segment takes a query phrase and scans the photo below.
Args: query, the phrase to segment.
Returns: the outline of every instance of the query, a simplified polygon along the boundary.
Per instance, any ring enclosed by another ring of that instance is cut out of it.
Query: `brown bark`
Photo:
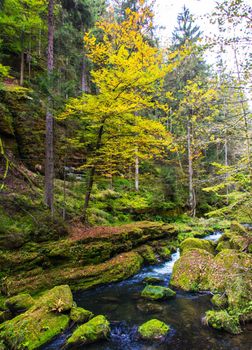
[[[193,183],[193,163],[192,158],[191,139],[192,135],[191,134],[191,128],[192,128],[190,119],[188,119],[187,126],[187,137],[188,157],[188,170],[189,190],[189,203],[190,215],[194,217],[196,214],[196,200],[195,191]]]
[[[85,54],[83,53],[82,65],[81,76],[81,91],[85,93],[89,93],[91,92],[88,79],[88,74],[86,60]]]
[[[45,203],[50,209],[53,216],[54,204],[54,197],[53,193],[54,187],[54,160],[53,137],[53,126],[52,103],[52,99],[49,93],[48,100],[46,116],[46,150],[45,173]],[[49,91],[51,86],[53,68],[54,48],[53,50],[54,40],[54,20],[53,16],[54,4],[54,0],[49,0],[48,9],[48,42],[47,65],[49,81]]]
[[[90,171],[87,188],[86,192],[84,205],[83,212],[83,221],[86,222],[87,222],[87,210],[89,206],[90,197],[91,195],[94,182],[94,179],[96,171],[96,167],[97,166],[93,165]],[[97,138],[96,149],[97,152],[100,148],[101,146],[102,134],[103,136],[104,122],[100,127]]]

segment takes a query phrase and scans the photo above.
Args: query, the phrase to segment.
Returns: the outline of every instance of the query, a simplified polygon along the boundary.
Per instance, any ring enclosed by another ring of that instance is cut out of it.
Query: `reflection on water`
[[[89,291],[79,292],[75,294],[75,300],[79,306],[83,307],[90,310],[95,314],[103,314],[110,320],[112,332],[109,340],[94,345],[74,347],[71,349],[104,350],[166,350],[170,349],[177,350],[252,350],[252,331],[247,329],[240,336],[233,336],[223,332],[219,332],[201,324],[201,319],[206,311],[212,307],[210,301],[211,296],[207,293],[190,293],[178,292],[176,298],[170,300],[159,302],[153,302],[144,300],[140,298],[140,293],[144,286],[143,279],[148,276],[154,276],[162,279],[161,285],[167,285],[169,281],[174,263],[179,257],[179,250],[172,255],[171,261],[155,266],[146,267],[137,275],[125,281],[98,288]],[[157,318],[165,322],[171,326],[171,330],[165,340],[161,343],[142,342],[139,338],[137,332],[137,327],[152,318]],[[44,350],[50,350],[61,349],[70,332],[66,333],[44,348]],[[221,236],[221,233],[216,233],[205,238],[215,240]]]

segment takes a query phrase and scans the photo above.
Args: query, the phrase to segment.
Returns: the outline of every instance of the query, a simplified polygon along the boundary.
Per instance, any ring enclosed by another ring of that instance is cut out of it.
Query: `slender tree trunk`
[[[249,132],[249,126],[248,119],[247,115],[248,115],[245,105],[243,101],[243,96],[241,99],[241,105],[243,114],[243,118],[245,130],[245,135],[247,147],[247,153],[248,163],[250,176],[250,180],[251,190],[252,188],[252,168],[251,149],[251,142]],[[242,83],[242,79],[239,65],[237,52],[237,48],[235,44],[233,44],[234,55],[235,57],[235,62],[237,73],[238,81],[241,86]]]
[[[139,191],[139,164],[138,149],[136,148],[135,166],[135,190],[138,191]]]
[[[81,91],[85,93],[91,93],[88,79],[88,75],[86,61],[85,53],[83,52],[82,64],[81,75]]]
[[[54,193],[53,195],[54,187],[54,159],[53,136],[53,127],[52,102],[51,93],[49,93],[48,100],[47,110],[46,115],[46,150],[45,173],[45,203],[50,209],[53,216],[54,209]],[[53,16],[54,4],[54,0],[49,0],[48,9],[48,56],[47,65],[49,81],[49,90],[51,91],[52,78],[53,68],[54,51],[53,47],[54,43],[54,20]]]
[[[228,166],[228,147],[227,136],[225,133],[224,149],[224,156],[225,166]],[[229,203],[228,198],[229,191],[229,187],[227,183],[226,189],[227,201],[226,199],[227,204]],[[225,176],[227,179],[228,175],[228,174],[226,174]]]
[[[193,165],[192,158],[191,139],[191,123],[190,119],[188,119],[187,126],[187,137],[188,157],[188,168],[189,188],[189,207],[191,216],[193,216],[194,217],[196,213],[196,199],[195,192],[193,184]]]
[[[25,64],[24,59],[24,34],[22,31],[21,36],[21,54],[20,71],[20,85],[23,86],[24,80],[24,62]]]
[[[89,203],[93,187],[95,175],[96,173],[96,169],[95,165],[93,165],[90,171],[87,187],[85,198],[84,206],[83,211],[83,221],[86,222],[87,222],[87,210],[89,206]],[[98,133],[96,146],[96,150],[97,152],[100,148],[101,146],[102,134],[103,136],[104,123],[103,123],[100,128]]]

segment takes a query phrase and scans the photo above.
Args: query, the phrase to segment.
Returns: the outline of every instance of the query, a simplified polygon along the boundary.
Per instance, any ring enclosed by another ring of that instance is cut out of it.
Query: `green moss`
[[[36,349],[50,340],[55,336],[67,328],[69,321],[69,316],[60,313],[69,310],[72,306],[73,301],[70,288],[67,286],[58,286],[47,292],[36,300],[33,306],[24,313],[16,317],[9,321],[4,322],[0,327],[0,340],[3,341],[7,348],[21,350],[25,349],[30,350]]]
[[[180,250],[182,254],[189,250],[194,249],[196,248],[205,250],[212,254],[214,253],[214,246],[213,242],[210,241],[197,238],[186,238],[180,245]]]
[[[213,255],[205,250],[199,249],[193,249],[187,251],[175,262],[172,275],[171,281],[171,285],[184,290],[188,291],[209,290],[208,275],[208,270],[211,265],[213,261]]]
[[[70,314],[70,318],[73,322],[78,323],[84,323],[91,319],[94,316],[93,313],[80,307],[72,307]]]
[[[175,296],[176,294],[176,292],[175,292],[169,288],[164,287],[160,286],[147,285],[143,290],[141,293],[141,296],[147,299],[154,300],[159,300],[171,298]]]
[[[46,271],[46,270],[41,273],[32,275],[30,272],[11,277],[5,279],[1,289],[8,295],[14,294],[25,291],[36,292],[52,286],[64,283],[71,285],[71,288],[75,290],[82,289],[89,289],[98,285],[119,281],[127,278],[137,273],[141,268],[143,261],[142,257],[137,252],[129,252],[127,253],[123,253],[111,259],[104,263],[97,265],[93,265],[81,267],[63,267],[56,268]]]
[[[27,293],[22,293],[24,294],[19,294],[10,298],[8,298],[5,302],[6,307],[12,312],[14,313],[18,313],[27,311],[34,303],[34,299]]]
[[[166,336],[170,329],[170,328],[168,325],[161,321],[156,319],[153,319],[141,325],[138,329],[139,334],[140,334],[143,339],[154,340],[158,340]]]
[[[228,302],[227,297],[223,294],[224,295],[216,294],[211,298],[211,300],[212,304],[220,308],[225,308],[227,306]]]
[[[106,318],[102,315],[100,315],[95,317],[88,322],[83,325],[79,326],[73,333],[69,339],[68,337],[67,343],[68,345],[77,344],[88,344],[96,342],[100,340],[105,339],[109,336],[110,331],[110,327],[109,323]]]
[[[171,256],[171,252],[170,248],[169,248],[165,246],[163,247],[161,246],[158,250],[158,254],[162,259],[166,260],[170,258]]]
[[[148,245],[144,245],[137,249],[137,251],[143,258],[146,263],[151,264],[157,264],[158,262],[157,256],[156,256],[154,251],[152,247]]]
[[[211,326],[216,329],[223,330],[224,330],[232,334],[237,334],[241,333],[241,328],[239,323],[239,319],[237,316],[233,316],[229,314],[226,310],[216,311],[214,311],[210,310],[212,311],[207,311],[204,320],[205,323]]]

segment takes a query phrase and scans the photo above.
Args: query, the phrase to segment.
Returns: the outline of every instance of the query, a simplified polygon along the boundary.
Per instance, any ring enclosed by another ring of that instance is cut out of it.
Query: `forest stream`
[[[144,267],[141,272],[129,279],[119,283],[115,283],[101,287],[88,291],[80,291],[75,293],[74,298],[78,305],[92,311],[96,314],[105,314],[111,323],[111,335],[109,340],[94,345],[74,347],[71,349],[108,350],[152,350],[156,349],[163,350],[169,349],[178,350],[207,350],[205,349],[214,350],[228,349],[237,350],[251,350],[252,346],[252,331],[248,328],[240,335],[233,336],[227,333],[217,331],[202,324],[201,320],[205,312],[212,307],[210,300],[211,294],[206,292],[200,293],[192,293],[177,291],[176,298],[166,301],[158,302],[154,302],[143,300],[140,296],[140,292],[145,285],[143,281],[145,277],[157,277],[163,281],[158,284],[166,286],[170,280],[174,263],[180,257],[179,248],[167,262],[152,266]],[[137,333],[137,326],[153,318],[160,319],[171,326],[171,330],[163,342],[148,342],[140,340]],[[58,337],[48,345],[42,348],[44,350],[58,350],[64,347],[65,340],[69,335],[72,329]],[[216,241],[221,237],[221,232],[215,232],[214,234],[208,235],[205,239]]]

